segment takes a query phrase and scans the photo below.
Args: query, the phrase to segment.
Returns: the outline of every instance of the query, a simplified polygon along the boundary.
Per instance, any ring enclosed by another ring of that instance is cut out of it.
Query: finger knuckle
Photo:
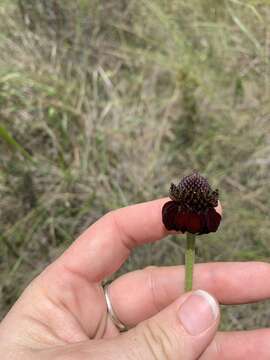
[[[155,270],[158,270],[158,267],[154,266],[147,266],[143,271],[145,272],[146,276],[146,282],[151,295],[153,305],[154,305],[156,312],[158,312],[162,310],[166,304],[166,301],[164,303],[164,298],[166,299],[167,297],[166,289],[161,285],[163,284],[158,278],[158,272]]]
[[[167,360],[173,359],[173,355],[175,346],[174,338],[172,334],[170,334],[162,328],[162,326],[152,320],[144,323],[142,327],[141,334],[143,340],[149,353],[149,357],[145,357],[152,360],[169,359]]]

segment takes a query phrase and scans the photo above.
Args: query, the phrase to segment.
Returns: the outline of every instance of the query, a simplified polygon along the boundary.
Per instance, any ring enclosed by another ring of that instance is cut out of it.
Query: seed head
[[[218,190],[212,190],[208,182],[208,180],[196,172],[194,172],[190,175],[185,177],[176,185],[172,183],[170,187],[169,194],[172,200],[164,204],[162,211],[162,219],[165,226],[168,230],[173,230],[185,232],[187,231],[194,234],[205,234],[210,232],[214,232],[218,229],[221,219],[221,215],[217,212],[215,208],[218,204]]]
[[[208,180],[195,171],[192,174],[185,177],[181,180],[177,186],[172,183],[169,192],[170,198],[178,203],[182,210],[200,213],[205,211],[209,208],[216,207],[218,204],[218,191],[217,189],[213,191],[210,186]]]

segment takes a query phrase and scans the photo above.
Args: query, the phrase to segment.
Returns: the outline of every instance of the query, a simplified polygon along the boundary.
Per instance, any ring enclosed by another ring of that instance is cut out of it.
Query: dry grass
[[[244,260],[268,260],[270,255],[269,238],[269,177],[270,123],[269,94],[270,9],[267,1],[205,0],[179,1],[114,1],[64,1],[21,0],[11,3],[0,1],[0,205],[0,244],[1,314],[5,313],[27,282],[66,248],[81,231],[108,210],[136,202],[149,200],[166,194],[171,180],[197,169],[211,179],[212,183],[220,188],[225,215],[221,230],[215,235],[201,237],[198,252],[198,261]],[[121,272],[152,264],[177,264],[183,261],[183,245],[180,239],[172,237],[159,243],[136,250]],[[223,328],[252,328],[265,325],[267,304],[224,309]]]

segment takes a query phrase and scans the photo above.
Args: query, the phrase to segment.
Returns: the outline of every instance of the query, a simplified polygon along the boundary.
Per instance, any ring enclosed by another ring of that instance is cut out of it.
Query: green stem
[[[192,290],[193,276],[193,268],[195,260],[195,245],[196,235],[189,233],[187,233],[186,242],[185,265],[185,291],[187,292]]]

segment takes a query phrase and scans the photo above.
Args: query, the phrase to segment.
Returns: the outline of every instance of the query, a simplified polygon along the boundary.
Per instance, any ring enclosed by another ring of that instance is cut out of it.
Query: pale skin
[[[127,207],[108,213],[84,232],[63,255],[48,267],[30,284],[4,319],[0,325],[0,354],[3,359],[22,360],[76,359],[80,360],[93,359],[140,359],[133,349],[125,355],[126,344],[131,338],[136,340],[141,324],[178,300],[184,289],[184,270],[183,266],[167,267],[150,267],[124,275],[113,282],[110,286],[110,297],[114,308],[120,320],[132,329],[121,335],[108,316],[101,282],[119,269],[134,247],[147,243],[157,241],[168,235],[161,221],[161,208],[168,199],[160,199],[153,201]],[[262,301],[270,298],[270,264],[258,262],[232,263],[220,263],[198,264],[195,267],[194,282],[194,289],[203,289],[214,295],[218,302],[224,304],[238,304]],[[270,328],[244,332],[216,332],[219,319],[213,326],[211,341],[197,358],[204,359],[258,359],[262,360],[270,358]],[[178,358],[169,351],[169,356],[153,355],[153,359]],[[194,359],[188,352],[182,353],[179,359]],[[179,241],[186,241],[179,234]],[[144,359],[152,359],[151,354]]]

